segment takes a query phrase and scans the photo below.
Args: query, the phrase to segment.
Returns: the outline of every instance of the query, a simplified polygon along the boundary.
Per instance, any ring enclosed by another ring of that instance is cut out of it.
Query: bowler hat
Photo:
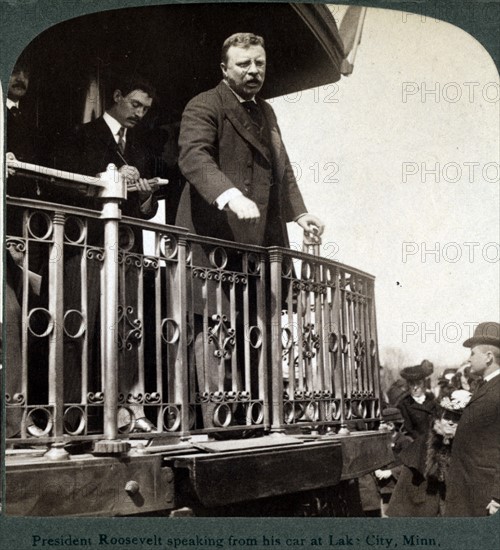
[[[434,369],[433,365],[430,361],[424,360],[420,365],[407,367],[403,368],[400,374],[402,378],[408,381],[413,381],[422,380],[431,375]]]
[[[464,347],[472,348],[477,345],[492,345],[500,348],[500,324],[493,322],[482,322],[475,329],[473,337],[466,340],[463,344]]]
[[[397,408],[396,408],[389,407],[382,410],[382,420],[385,422],[403,422],[403,418],[399,409]]]

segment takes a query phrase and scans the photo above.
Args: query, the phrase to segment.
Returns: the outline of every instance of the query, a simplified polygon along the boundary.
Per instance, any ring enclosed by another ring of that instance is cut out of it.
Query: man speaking
[[[257,96],[264,82],[266,70],[266,55],[263,38],[249,33],[238,33],[229,37],[223,44],[221,66],[223,79],[217,87],[193,98],[186,107],[182,116],[179,141],[179,167],[187,182],[180,201],[176,224],[188,228],[196,234],[250,245],[287,247],[289,243],[286,228],[286,222],[296,221],[305,231],[310,242],[317,242],[324,229],[323,222],[307,212],[283,143],[275,115],[271,106]],[[194,301],[194,347],[199,390],[209,393],[231,387],[228,362],[218,359],[210,347],[209,315],[230,312],[227,292],[217,293],[217,282],[208,280],[203,293],[201,281],[195,279],[193,283]],[[212,266],[208,251],[196,246],[192,248],[193,265]],[[214,425],[217,403],[202,403],[203,421],[206,428]],[[241,299],[236,298],[236,310],[241,313]],[[243,320],[240,314],[235,324],[241,327]],[[244,360],[239,356],[240,371]],[[217,294],[221,302],[217,304]]]
[[[249,244],[268,246],[288,246],[286,222],[296,221],[313,240],[323,232],[324,226],[320,220],[307,212],[283,143],[275,114],[270,105],[257,96],[264,82],[266,70],[266,55],[263,38],[250,33],[238,33],[229,37],[223,44],[221,66],[223,79],[216,88],[200,94],[189,102],[182,116],[179,143],[179,166],[189,185],[185,188],[179,207],[177,224],[192,229],[198,234]]]

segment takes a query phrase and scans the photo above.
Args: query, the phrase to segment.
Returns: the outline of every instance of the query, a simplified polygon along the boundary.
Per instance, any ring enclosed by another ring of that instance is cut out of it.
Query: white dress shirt
[[[112,133],[116,143],[118,144],[119,140],[119,132],[122,127],[122,125],[114,118],[107,112],[104,112],[103,118],[106,123],[110,129]],[[126,142],[126,135],[128,129],[124,128],[123,140]]]
[[[118,144],[120,138],[119,133],[122,127],[122,125],[113,117],[107,112],[104,112],[103,118],[106,123],[109,127],[115,141]],[[148,198],[143,201],[140,206],[140,209],[142,213],[146,214],[151,211],[153,204],[152,197],[152,193]],[[127,128],[123,127],[124,129],[123,137],[123,141],[126,143]]]
[[[19,101],[15,102],[8,98],[7,97],[6,104],[6,105],[9,110],[13,108],[13,107],[18,108],[19,108]]]

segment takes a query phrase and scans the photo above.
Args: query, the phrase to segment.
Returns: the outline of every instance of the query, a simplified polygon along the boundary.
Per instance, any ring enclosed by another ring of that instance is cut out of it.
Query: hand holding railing
[[[304,232],[303,248],[304,252],[319,256],[320,254],[321,236],[324,230],[325,225],[319,218],[309,213],[305,213],[296,220],[299,225],[303,228]]]

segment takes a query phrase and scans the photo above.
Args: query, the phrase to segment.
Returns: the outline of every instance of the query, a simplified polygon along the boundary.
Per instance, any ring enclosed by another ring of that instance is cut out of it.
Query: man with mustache
[[[7,403],[16,405],[23,395],[22,370],[22,301],[24,281],[24,254],[10,241],[6,257],[6,287],[5,296],[7,328],[6,355],[6,385]],[[16,63],[9,79],[7,93],[7,152],[13,153],[18,160],[35,164],[40,159],[40,142],[37,138],[37,130],[33,122],[33,118],[25,104],[24,99],[28,91],[30,78],[30,67],[27,59],[21,56]],[[42,257],[35,244],[30,247],[28,278],[28,295],[31,306],[44,304],[40,302],[42,280],[41,273]],[[7,183],[7,195],[25,198],[39,198],[42,191],[35,180],[26,178],[9,169]],[[6,210],[6,226],[8,236],[22,236],[24,222],[22,209],[13,207]],[[23,410],[20,406],[7,408],[6,421],[6,434],[8,438],[19,435]],[[28,339],[30,352],[34,357],[39,353],[38,342]],[[32,396],[39,397],[35,384],[29,389]],[[36,227],[36,220],[32,220],[31,226]]]
[[[151,107],[156,93],[150,83],[141,78],[115,76],[110,102],[102,116],[80,127],[63,148],[56,162],[58,167],[77,173],[94,176],[105,171],[108,164],[115,164],[128,186],[134,186],[138,193],[131,193],[123,207],[124,214],[132,216],[150,218],[156,213],[157,205],[152,196],[154,189],[148,182],[148,178],[152,177],[152,162],[144,145],[134,131]]]
[[[81,126],[67,141],[57,156],[56,167],[76,173],[94,176],[105,171],[109,163],[115,164],[128,187],[132,187],[120,208],[125,216],[146,219],[152,218],[157,213],[158,203],[153,194],[157,187],[147,181],[154,176],[154,159],[143,142],[136,133],[136,129],[151,107],[156,97],[156,92],[150,83],[140,76],[112,75],[110,101],[102,116]],[[120,392],[126,395],[144,394],[144,388],[138,387],[138,342],[129,349],[123,349],[120,358]],[[65,347],[65,364],[71,365],[66,375],[70,382],[65,382],[65,401],[80,401],[79,359],[81,352],[78,341],[72,340]],[[129,308],[134,319],[141,319],[142,313],[139,309],[137,273],[133,266],[125,267],[121,291],[121,304],[124,309]],[[136,431],[151,432],[154,426],[146,417],[142,405],[130,405],[129,409],[133,414],[132,418],[126,414],[119,416],[119,424],[124,425],[130,421]],[[91,298],[88,303],[89,356],[95,365],[98,346],[93,336],[98,334],[97,325],[98,321],[97,300]],[[124,233],[119,243],[127,252],[142,254],[142,231],[138,227],[128,226],[129,234]],[[68,289],[78,287],[80,278],[80,257],[77,253],[74,257],[65,258],[65,282]],[[102,203],[93,196],[85,195],[78,191],[66,194],[64,202],[101,211]],[[90,224],[88,231],[87,242],[95,246],[102,246],[102,227]],[[99,273],[95,262],[88,262],[88,288],[99,288]],[[65,309],[80,309],[80,295],[69,291]]]
[[[35,130],[29,119],[20,104],[28,91],[30,74],[29,69],[26,63],[20,60],[15,66],[9,79],[6,104],[7,108],[7,146],[8,152],[13,152],[19,160],[27,162],[35,162]]]
[[[475,328],[473,336],[464,342],[463,346],[470,349],[470,373],[481,378],[464,411],[457,428],[452,450],[447,480],[447,489],[444,515],[450,517],[478,517],[496,514],[500,509],[500,325],[496,322],[482,322]]]
[[[195,97],[187,105],[182,116],[179,141],[179,167],[187,182],[180,200],[176,223],[198,234],[252,245],[271,246],[289,246],[286,223],[295,220],[314,241],[323,233],[324,225],[320,220],[307,212],[282,140],[275,114],[271,106],[257,96],[264,83],[266,71],[266,54],[263,38],[250,33],[237,33],[226,39],[222,47],[221,66],[223,79],[218,86]],[[212,392],[223,384],[217,375],[218,367],[212,352],[204,353],[203,337],[207,337],[203,317],[207,308],[209,317],[215,314],[228,314],[227,294],[223,295],[221,304],[213,303],[217,294],[214,281],[207,281],[208,307],[204,306],[198,281],[193,281],[195,349],[199,391]],[[192,247],[193,266],[211,266],[209,247]],[[202,406],[205,427],[211,425],[210,408]],[[231,269],[232,260],[238,260],[230,256],[227,269]],[[237,323],[242,323],[240,314]]]
[[[290,164],[280,133],[275,114],[270,105],[257,96],[264,83],[266,68],[266,55],[263,38],[250,33],[236,33],[223,43],[221,68],[223,79],[216,88],[200,94],[189,102],[182,116],[179,141],[179,166],[188,183],[179,206],[178,225],[192,227],[199,234],[250,244],[288,246],[285,222],[296,221],[310,236],[320,235],[324,228],[323,223],[315,216],[308,214]],[[267,216],[270,204],[273,208],[273,216]]]

